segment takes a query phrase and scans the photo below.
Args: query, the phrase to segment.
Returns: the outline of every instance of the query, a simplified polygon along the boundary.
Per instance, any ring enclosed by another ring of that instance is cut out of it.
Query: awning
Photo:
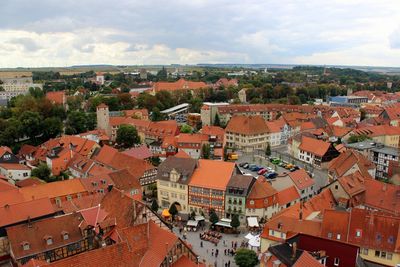
[[[258,222],[257,217],[248,217],[247,220],[248,226],[251,227],[259,227],[259,226]]]
[[[168,209],[164,209],[162,212],[162,216],[165,217],[171,217],[171,214],[170,214]]]
[[[248,246],[255,247],[260,247],[260,238],[258,234],[257,236],[253,236],[253,238],[249,240],[248,244],[250,245]]]
[[[196,217],[195,215],[195,220],[197,221],[201,221],[206,219],[202,216],[198,215]]]
[[[229,219],[224,218],[222,219],[214,225],[230,228],[232,228],[230,224],[231,222],[231,220]]]
[[[197,227],[198,223],[198,221],[192,220],[188,220],[187,222],[187,226],[196,227]]]

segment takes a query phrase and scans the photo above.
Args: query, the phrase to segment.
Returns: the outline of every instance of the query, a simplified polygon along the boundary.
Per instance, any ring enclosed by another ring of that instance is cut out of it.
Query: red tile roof
[[[278,202],[279,206],[283,206],[296,200],[300,199],[301,196],[299,194],[295,186],[292,186],[280,191],[279,191],[277,196],[278,198]]]
[[[261,116],[235,116],[230,119],[230,120],[225,130],[225,132],[229,132],[238,134],[253,135],[265,133],[269,133],[269,130],[265,121]]]
[[[26,263],[21,266],[24,267],[38,267],[45,266],[49,264],[48,262],[43,260],[38,260],[33,258],[31,259]]]
[[[33,219],[48,215],[54,214],[57,210],[53,206],[48,198],[41,198],[43,199],[38,199],[30,201],[13,204],[8,204],[0,207],[0,227],[9,225],[28,220],[29,218]]]
[[[387,125],[380,125],[376,126],[369,126],[357,129],[355,129],[349,134],[352,135],[365,135],[371,137],[381,136],[386,135],[400,135],[400,127],[396,127]]]
[[[123,153],[129,156],[139,159],[147,159],[152,157],[153,155],[149,149],[146,145],[142,145],[140,146],[131,148],[122,152]]]
[[[400,190],[398,185],[384,183],[374,179],[366,178],[365,179],[364,185],[366,189],[365,194],[364,204],[369,207],[394,214],[400,215]]]
[[[300,169],[293,172],[290,172],[288,175],[291,179],[295,185],[299,190],[303,190],[304,189],[312,186],[315,184],[314,180],[310,177],[304,169]]]
[[[83,185],[80,179],[72,179],[70,180],[66,180],[48,183],[38,185],[34,185],[29,187],[24,187],[19,189],[20,193],[23,194],[25,198],[30,199],[39,199],[47,197],[51,199],[62,196],[73,195],[78,193],[82,193],[87,192],[86,188]]]
[[[158,82],[154,83],[153,88],[155,92],[162,91],[167,91],[186,90],[191,90],[195,89],[208,88],[207,84],[203,82],[199,82],[187,81],[182,78],[175,82]]]
[[[362,155],[362,154],[356,151],[352,150],[347,150],[342,153],[336,158],[331,161],[328,165],[328,171],[332,173],[337,177],[340,177],[347,173],[352,171],[352,168],[356,167],[355,171],[358,169],[362,174],[364,176],[370,176],[368,170],[374,169],[375,167],[374,163],[373,163]]]
[[[73,214],[64,215],[32,222],[18,225],[6,228],[7,234],[14,257],[17,259],[47,251],[59,247],[74,243],[84,238],[79,227],[82,220],[80,214]],[[28,243],[30,248],[26,251],[21,244]],[[52,238],[52,244],[46,244],[46,238]],[[64,239],[64,233],[68,234],[68,239]]]
[[[2,168],[6,170],[15,170],[30,171],[31,169],[25,165],[16,163],[1,163],[0,166],[0,168]]]
[[[140,177],[135,176],[132,174],[126,169],[123,169],[116,171],[109,174],[109,176],[114,183],[115,187],[128,193],[129,193],[133,190],[137,190],[137,193],[133,196],[132,194],[132,197],[138,200],[141,200],[142,196],[142,191],[141,186],[139,180]]]
[[[26,187],[36,185],[44,184],[45,182],[37,178],[33,177],[29,178],[19,181],[16,182],[16,186],[21,187]]]
[[[365,179],[361,174],[361,173],[357,171],[357,172],[338,178],[338,181],[347,194],[351,197],[354,197],[364,192],[365,191],[365,187],[364,182],[365,184]]]
[[[168,252],[173,248],[175,244],[178,240],[178,237],[173,233],[165,230],[155,224],[151,222],[149,225],[149,233],[148,248],[139,266],[147,267],[156,266],[160,266]]]
[[[250,199],[264,199],[273,196],[277,194],[277,192],[272,186],[263,176],[259,176],[252,187],[250,192],[247,198]]]
[[[180,158],[191,158],[184,150],[180,149],[177,154],[174,155],[175,157]]]
[[[216,189],[225,191],[227,185],[232,175],[234,174],[235,164],[230,162],[219,161],[200,159],[198,162],[198,167],[194,172],[189,185],[193,186]]]
[[[302,141],[299,147],[299,149],[321,157],[326,154],[331,144],[314,138],[303,136],[302,137]]]
[[[64,91],[56,91],[54,92],[47,92],[46,95],[46,99],[50,100],[53,103],[61,105],[64,105],[66,101],[66,96]]]
[[[10,183],[5,180],[1,179],[0,180],[0,192],[5,191],[11,190],[13,189],[17,189],[17,187]]]
[[[330,210],[328,209],[323,212],[323,219],[322,224],[321,237],[336,240],[343,242],[346,242],[348,233],[348,228],[350,216],[349,212],[344,211]],[[340,237],[340,239],[337,238]]]
[[[301,255],[292,266],[293,267],[323,267],[326,266],[322,264],[316,259],[312,256],[306,251],[303,251],[303,253]]]

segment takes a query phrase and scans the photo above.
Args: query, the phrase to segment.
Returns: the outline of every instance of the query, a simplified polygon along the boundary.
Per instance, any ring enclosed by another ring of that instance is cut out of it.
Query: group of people
[[[206,231],[204,232],[199,234],[201,240],[209,241],[210,242],[215,244],[216,246],[219,242],[219,241],[222,237],[223,236],[219,233],[214,231]]]

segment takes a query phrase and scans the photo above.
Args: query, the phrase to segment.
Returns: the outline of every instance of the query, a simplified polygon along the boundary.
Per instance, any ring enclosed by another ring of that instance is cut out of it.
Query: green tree
[[[270,144],[268,141],[267,146],[265,151],[265,155],[269,157],[270,155],[271,157],[271,149]]]
[[[163,120],[163,114],[161,113],[159,108],[158,107],[154,107],[152,110],[151,115],[151,120],[154,121],[159,121]]]
[[[135,127],[131,125],[121,125],[117,131],[117,135],[116,142],[121,146],[125,148],[129,148],[136,144],[140,144],[140,138]]]
[[[180,129],[180,132],[183,133],[192,133],[193,130],[192,127],[186,124],[183,124]]]
[[[36,138],[41,132],[42,134],[43,127],[42,118],[39,114],[38,112],[26,111],[24,112],[23,112],[19,118],[19,119],[21,123],[22,130],[25,135],[34,140],[36,140]]]
[[[177,211],[176,204],[175,203],[171,204],[171,205],[169,209],[169,212],[172,216],[173,220],[174,218],[178,213],[178,209]]]
[[[237,229],[240,225],[240,223],[239,218],[237,214],[234,214],[232,217],[231,224],[230,222],[231,227],[233,227],[236,231]]]
[[[213,208],[212,210],[211,208],[210,212],[209,219],[212,224],[214,224],[218,222],[219,220],[218,216]]]
[[[153,199],[151,206],[151,209],[156,212],[158,211],[159,207],[159,206],[156,199]]]
[[[216,113],[215,116],[214,122],[214,126],[221,126],[220,118],[219,117],[218,113]]]
[[[205,159],[209,159],[210,157],[210,145],[208,144],[203,144],[202,149],[202,158]]]
[[[348,142],[351,143],[355,143],[365,141],[367,139],[371,139],[366,135],[353,135],[349,137]]]
[[[88,130],[87,123],[87,117],[86,113],[79,111],[73,111],[68,114],[67,118],[66,129],[66,134],[76,134],[84,132]]]
[[[31,176],[36,177],[45,181],[49,181],[50,179],[51,171],[47,165],[48,164],[42,163],[37,166],[39,167],[33,169],[31,173]]]
[[[46,118],[43,122],[43,138],[46,140],[53,138],[57,136],[62,133],[62,122],[59,118],[53,117],[49,117],[51,118]]]
[[[259,263],[257,255],[255,251],[249,249],[241,248],[236,251],[236,254],[234,258],[236,265],[238,265],[240,267],[253,267],[257,265]]]
[[[43,90],[37,87],[33,88],[35,87],[30,87],[29,90],[29,94],[35,98],[42,98],[44,97],[44,93]]]
[[[160,80],[164,81],[167,80],[168,73],[167,72],[166,67],[165,69],[164,65],[160,71],[158,71],[157,75],[157,79]]]

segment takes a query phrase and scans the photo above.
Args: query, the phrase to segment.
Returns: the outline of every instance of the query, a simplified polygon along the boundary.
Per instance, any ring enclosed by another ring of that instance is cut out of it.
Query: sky
[[[0,67],[62,67],[74,65],[100,64],[127,65],[219,63],[272,64],[300,64],[386,66],[400,67],[400,0],[241,0],[171,0],[167,1],[141,0],[0,0]]]

